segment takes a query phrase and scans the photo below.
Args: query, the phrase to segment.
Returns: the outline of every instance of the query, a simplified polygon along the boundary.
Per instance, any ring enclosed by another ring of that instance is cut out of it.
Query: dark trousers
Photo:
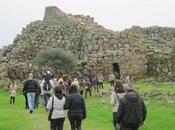
[[[82,89],[80,92],[80,95],[84,96],[83,95],[84,91]]]
[[[97,91],[98,93],[100,88],[103,89],[103,82],[97,82]]]
[[[87,98],[87,94],[88,92],[90,97],[91,95],[91,88],[89,87],[85,89],[85,98]]]
[[[138,130],[139,127],[137,126],[128,128],[126,127],[121,125],[121,130]]]
[[[113,87],[114,87],[114,80],[110,81],[110,86]]]
[[[28,109],[28,103],[27,94],[24,94],[25,100],[25,108]]]
[[[44,97],[45,107],[46,109],[48,101],[51,96],[51,93],[44,93]]]
[[[113,125],[116,126],[117,122],[117,112],[113,112]]]
[[[113,112],[113,120],[114,130],[120,130],[120,129],[116,127],[117,121],[117,112]]]
[[[15,97],[11,96],[10,99],[10,104],[13,103],[15,103]]]
[[[71,130],[83,130],[81,129],[81,125],[83,117],[83,116],[79,114],[77,114],[69,116],[69,121],[71,126]]]
[[[60,118],[56,119],[51,119],[50,124],[50,130],[63,130],[63,126],[64,124],[65,118]]]

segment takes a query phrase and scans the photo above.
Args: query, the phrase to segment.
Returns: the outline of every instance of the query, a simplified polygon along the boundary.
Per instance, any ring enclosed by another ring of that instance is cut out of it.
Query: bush
[[[63,71],[67,73],[68,72],[73,71],[71,70],[75,67],[76,63],[76,60],[74,56],[69,52],[64,50],[65,49],[57,48],[51,48],[47,50],[44,50],[40,51],[36,57],[34,58],[33,63],[39,67],[39,68],[43,67],[47,67],[46,66],[51,68],[56,74],[59,71]]]

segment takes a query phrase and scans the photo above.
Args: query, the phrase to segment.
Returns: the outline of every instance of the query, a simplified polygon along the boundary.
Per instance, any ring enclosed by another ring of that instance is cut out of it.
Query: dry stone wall
[[[13,43],[7,47],[3,49],[3,57],[1,61],[6,63],[12,67],[17,68],[20,66],[24,66],[23,72],[20,74],[24,76],[31,70],[28,69],[32,59],[36,56],[39,51],[43,49],[47,49],[52,47],[56,48],[59,47],[64,48],[71,51],[74,56],[78,58],[80,63],[87,63],[94,64],[98,71],[98,68],[106,74],[109,74],[112,70],[112,63],[118,63],[122,79],[127,72],[134,78],[139,78],[143,76],[148,73],[148,63],[149,55],[153,55],[158,53],[165,54],[170,53],[172,46],[175,41],[175,29],[173,28],[152,27],[146,28],[141,28],[137,26],[133,26],[133,27],[120,32],[116,32],[106,29],[94,21],[94,18],[87,16],[67,14],[62,11],[56,7],[51,6],[46,8],[45,12],[44,19],[40,21],[36,21],[32,22],[22,29],[22,33],[15,38]]]
[[[157,79],[164,80],[174,80],[175,76],[175,63],[174,58],[171,57],[171,55],[165,55],[158,53],[159,54],[149,55],[148,70],[148,74],[151,75],[155,75]]]

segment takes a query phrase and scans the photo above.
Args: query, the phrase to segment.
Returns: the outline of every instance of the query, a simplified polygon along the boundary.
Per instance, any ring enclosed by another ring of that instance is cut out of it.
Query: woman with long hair
[[[117,115],[117,112],[119,104],[120,99],[123,97],[126,92],[126,91],[121,81],[119,80],[117,80],[114,86],[114,90],[111,95],[111,100],[113,115],[113,122],[115,130],[119,130],[118,126],[117,125],[117,117],[116,119]]]
[[[65,114],[66,116],[64,109],[63,110],[65,103],[66,100],[62,93],[62,88],[57,86],[54,90],[55,94],[54,96],[50,98],[47,105],[47,109],[49,110],[50,117],[48,117],[50,121],[50,130],[63,130],[63,127],[65,119]]]
[[[64,106],[64,109],[68,109],[68,116],[71,127],[71,130],[82,130],[81,127],[82,120],[86,118],[86,110],[85,101],[84,99],[79,93],[78,87],[74,84],[72,84],[69,90],[69,95],[67,97],[66,102]]]

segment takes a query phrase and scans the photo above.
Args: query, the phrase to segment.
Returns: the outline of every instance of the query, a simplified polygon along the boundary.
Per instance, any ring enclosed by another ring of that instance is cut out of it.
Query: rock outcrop
[[[149,63],[151,56],[165,55],[167,58],[171,52],[171,49],[175,40],[175,28],[161,27],[154,27],[142,28],[138,26],[133,26],[132,28],[119,32],[115,32],[111,30],[106,29],[94,21],[94,18],[87,16],[67,14],[62,11],[56,7],[47,7],[45,13],[43,21],[36,21],[32,22],[23,29],[21,34],[18,34],[13,43],[7,47],[3,49],[3,56],[1,62],[6,63],[17,71],[17,73],[22,69],[21,76],[23,76],[29,71],[28,67],[32,59],[36,56],[39,51],[43,49],[54,48],[60,47],[71,51],[75,57],[79,59],[80,63],[86,64],[90,63],[95,65],[98,70],[103,71],[104,74],[108,74],[113,70],[120,72],[121,78],[128,74],[132,76],[132,78],[139,78],[149,73],[154,74],[158,73],[153,73],[147,70],[156,70],[156,68],[160,68],[158,74],[159,74],[167,78],[167,73],[173,79],[175,75],[170,73],[174,72],[175,66],[173,63],[169,64],[165,62],[160,65]],[[165,74],[163,69],[167,68],[169,66],[167,72]],[[23,66],[23,69],[19,68]]]

